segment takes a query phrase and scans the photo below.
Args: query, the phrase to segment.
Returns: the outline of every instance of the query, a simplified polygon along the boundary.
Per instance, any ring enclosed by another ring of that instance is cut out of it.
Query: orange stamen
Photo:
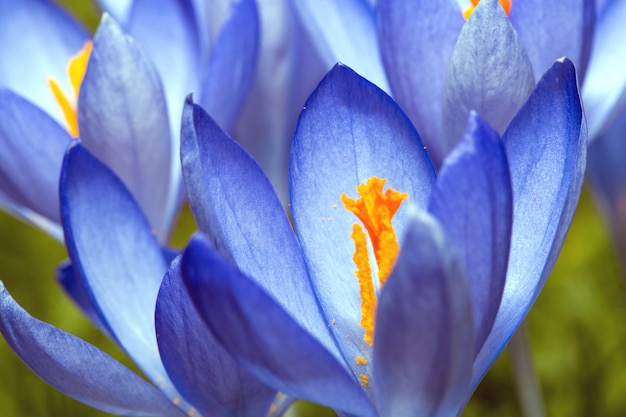
[[[359,224],[354,224],[351,237],[355,243],[356,249],[353,258],[354,262],[357,267],[355,273],[360,286],[361,308],[361,317],[360,326],[364,329],[365,333],[363,338],[366,343],[373,345],[374,322],[376,305],[376,297],[374,284],[372,278],[372,273],[369,259],[365,234]]]
[[[79,132],[77,114],[77,102],[81,84],[85,75],[88,61],[92,48],[92,41],[87,41],[81,50],[69,60],[67,68],[67,74],[73,91],[69,96],[64,93],[59,83],[54,78],[48,78],[48,83],[50,88],[62,111],[66,121],[68,133],[75,138],[79,137]]]
[[[480,0],[470,0],[471,4],[462,11],[463,16],[465,20],[468,20],[475,8],[478,4]],[[507,16],[509,17],[512,4],[512,0],[500,0],[500,3],[504,10]]]

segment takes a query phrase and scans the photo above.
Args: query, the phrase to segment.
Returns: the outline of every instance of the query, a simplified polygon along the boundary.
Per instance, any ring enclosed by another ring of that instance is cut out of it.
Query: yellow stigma
[[[392,219],[403,201],[409,195],[389,188],[383,194],[383,188],[386,180],[378,177],[372,177],[366,183],[356,186],[360,196],[357,200],[347,197],[345,193],[341,195],[341,200],[347,210],[355,214],[364,226],[372,246],[378,268],[378,279],[382,289],[393,268],[399,250],[399,246],[392,223]],[[361,326],[364,330],[364,341],[371,346],[373,342],[375,312],[377,299],[369,257],[366,236],[361,225],[354,223],[351,237],[356,247],[353,259],[357,268],[355,272],[360,287],[361,307]]]
[[[67,68],[67,74],[73,91],[71,95],[66,95],[57,81],[51,77],[47,79],[50,88],[66,119],[68,133],[74,138],[78,138],[79,134],[77,114],[77,102],[81,84],[85,75],[87,65],[92,48],[92,41],[87,41],[81,50],[69,60]]]
[[[470,0],[471,4],[465,8],[462,12],[463,16],[467,21],[469,18],[480,1],[481,0]],[[512,4],[512,0],[500,0],[500,3],[504,10],[507,16],[509,16]]]

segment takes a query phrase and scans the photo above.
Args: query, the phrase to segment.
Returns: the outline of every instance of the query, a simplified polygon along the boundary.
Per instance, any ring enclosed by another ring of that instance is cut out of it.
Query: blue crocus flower
[[[173,260],[170,272],[166,273],[168,261],[141,210],[126,188],[113,172],[94,157],[79,142],[74,142],[66,153],[61,175],[60,196],[63,228],[67,247],[74,269],[64,269],[65,280],[70,283],[70,295],[90,314],[90,318],[132,358],[151,382],[146,381],[97,348],[51,325],[33,318],[15,302],[0,283],[0,331],[9,345],[27,366],[47,382],[64,393],[86,404],[110,413],[138,416],[259,416],[267,413],[276,393],[241,369],[216,341],[194,308],[182,283],[168,277],[179,268],[179,259]]]
[[[252,82],[258,42],[258,17],[254,0],[237,1],[209,52],[205,52],[198,35],[193,6],[186,2],[137,3],[127,24],[140,38],[140,47],[106,14],[91,43],[85,30],[54,4],[43,0],[27,0],[22,2],[0,1],[0,35],[2,66],[0,76],[0,139],[10,151],[1,154],[0,204],[15,214],[36,224],[60,239],[57,185],[63,153],[72,137],[80,137],[85,147],[114,170],[141,205],[156,233],[162,241],[166,240],[183,197],[178,150],[180,107],[190,88],[198,88],[203,102],[227,128],[232,123]],[[156,15],[163,26],[154,26]],[[172,60],[185,65],[172,65]]]
[[[586,151],[586,133],[573,63],[565,59],[548,70],[500,138],[496,131],[474,113],[461,139],[437,174],[417,132],[399,107],[385,93],[343,65],[336,66],[319,85],[304,106],[294,138],[290,169],[291,203],[295,233],[261,169],[190,99],[183,114],[182,141],[183,170],[192,210],[202,232],[191,241],[181,258],[180,271],[195,305],[215,336],[243,367],[265,383],[294,398],[303,398],[333,407],[342,416],[457,415],[484,374],[524,318],[539,293],[557,257],[574,212],[582,185]]]

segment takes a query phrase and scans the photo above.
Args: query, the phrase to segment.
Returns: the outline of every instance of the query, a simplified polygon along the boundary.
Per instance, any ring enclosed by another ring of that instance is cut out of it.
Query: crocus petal
[[[444,154],[447,154],[462,137],[469,114],[472,110],[477,112],[501,134],[534,88],[535,80],[530,62],[523,46],[497,0],[482,0],[478,5],[462,29],[451,57],[446,76],[442,115],[443,124],[441,137]]]
[[[205,324],[195,308],[180,275],[180,256],[174,260],[164,278],[157,298],[155,321],[159,351],[165,367],[181,394],[203,415],[212,416],[229,416],[254,417],[266,414],[276,393],[240,368],[216,340]]]
[[[217,338],[242,366],[265,383],[291,396],[311,400],[356,415],[365,417],[375,415],[373,408],[364,392],[351,375],[314,337],[303,328],[269,295],[259,286],[222,258],[211,246],[208,240],[202,235],[196,235],[189,244],[182,257],[181,268],[184,280],[199,312]]]
[[[462,407],[471,375],[473,359],[474,332],[472,326],[472,308],[468,284],[460,259],[450,245],[441,228],[433,218],[425,213],[416,213],[407,229],[397,263],[379,298],[374,344],[374,387],[379,412],[382,417],[403,416],[447,416],[456,415]]]
[[[179,397],[168,378],[159,357],[154,326],[154,309],[160,284],[166,269],[166,264],[158,244],[143,214],[119,179],[79,144],[75,144],[68,149],[62,170],[60,188],[62,220],[68,252],[78,277],[107,330],[133,359],[152,381],[172,399]]]
[[[86,32],[79,24],[52,2],[41,0],[26,0],[20,1],[0,0],[0,63],[0,85],[10,88],[42,108],[60,123],[66,123],[63,114],[48,85],[48,78],[54,78],[66,92],[71,91],[66,71],[66,67],[70,58],[80,50],[88,36]]]
[[[127,20],[134,0],[96,0],[101,9],[111,15],[114,19],[122,24],[125,24]]]
[[[550,68],[555,60],[565,56],[571,59],[575,64],[580,80],[584,79],[592,43],[595,17],[595,0],[576,0],[564,2],[552,2],[540,0],[525,0],[523,1],[514,1],[510,13],[510,19],[525,47],[533,66],[534,73],[538,76]]]
[[[341,195],[355,196],[357,186],[374,176],[387,179],[387,186],[409,194],[409,200],[420,207],[426,207],[435,175],[434,169],[417,133],[407,118],[389,96],[345,66],[337,65],[325,77],[307,102],[299,120],[293,143],[290,170],[291,202],[294,224],[304,251],[309,273],[327,320],[346,358],[362,356],[361,350],[363,331],[358,322],[361,312],[361,304],[358,281],[354,274],[355,267],[353,261],[354,243],[351,239],[352,225],[359,220],[342,206]],[[402,235],[406,221],[406,210],[399,210],[394,219],[394,226],[398,236]],[[350,358],[350,366],[358,373],[356,366]]]
[[[166,115],[166,106],[158,76],[147,59],[134,43],[106,13],[95,35],[92,53],[79,96],[79,130],[84,146],[105,163],[119,176],[141,206],[150,223],[160,237],[165,238],[174,213],[166,213],[170,176],[170,161],[171,147],[169,126]]]
[[[626,42],[622,42],[626,37],[626,25],[624,25],[623,18],[626,14],[626,2],[619,0],[607,0],[605,7],[600,11],[598,16],[593,41],[593,46],[588,70],[582,90],[582,94],[584,98],[586,118],[588,122],[589,138],[593,141],[601,134],[604,128],[621,113],[626,103],[626,71],[622,70],[626,67]]]
[[[517,328],[536,299],[555,262],[574,214],[581,190],[586,157],[587,132],[584,122],[574,66],[568,59],[556,62],[550,70],[545,73],[528,101],[513,120],[503,137],[508,157],[513,186],[514,206],[513,230],[507,278],[500,308],[491,332],[475,362],[473,385],[477,383]]]
[[[511,236],[513,198],[511,180],[503,143],[495,131],[476,114],[472,112],[466,132],[462,140],[446,159],[439,173],[432,197],[429,209],[441,223],[446,235],[454,244],[464,262],[465,269],[470,283],[472,302],[474,307],[475,353],[478,353],[492,326],[499,307],[506,278]]]
[[[181,415],[180,411],[158,390],[105,353],[82,340],[57,328],[32,317],[14,301],[0,281],[0,331],[11,348],[29,368],[49,384],[72,398],[109,413],[133,416],[167,416]]]
[[[223,256],[233,261],[241,271],[254,279],[270,294],[284,303],[283,307],[317,338],[329,350],[340,357],[314,294],[306,269],[302,253],[287,217],[268,180],[255,162],[235,141],[228,137],[206,113],[188,98],[183,115],[181,156],[185,181],[191,207],[200,229],[209,236]],[[281,252],[281,256],[276,256],[277,247]]]
[[[30,102],[9,90],[0,87],[0,141],[2,148],[0,155],[0,190],[18,211],[23,209],[32,211],[56,224],[60,223],[58,192],[58,184],[62,159],[70,140],[66,131],[48,115]],[[21,216],[28,218],[24,211]],[[59,229],[54,235],[58,236]]]
[[[412,121],[420,133],[435,164],[439,166],[444,156],[440,141],[442,103],[445,77],[451,54],[464,21],[459,6],[455,0],[427,1],[378,0],[378,24],[383,60],[393,95]]]
[[[385,91],[389,91],[388,85],[381,59],[376,30],[375,14],[372,6],[368,4],[366,0],[346,0],[338,2],[333,0],[318,0],[313,2],[305,0],[298,0],[294,3],[302,22],[307,28],[326,63],[328,69],[339,61],[349,66]]]
[[[259,34],[259,18],[255,0],[241,0],[233,5],[232,14],[225,24],[217,40],[211,55],[209,67],[204,80],[199,102],[219,124],[225,130],[231,130],[252,84],[254,77],[257,57]]]

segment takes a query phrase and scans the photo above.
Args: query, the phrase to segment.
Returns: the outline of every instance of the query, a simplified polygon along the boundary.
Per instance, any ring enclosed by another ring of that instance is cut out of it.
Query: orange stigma
[[[463,16],[467,21],[469,18],[480,1],[481,0],[470,0],[471,4],[465,8],[462,12]],[[500,3],[505,12],[507,16],[509,16],[512,4],[512,0],[500,0]]]
[[[372,246],[378,269],[378,279],[382,289],[394,266],[397,255],[400,249],[392,222],[392,218],[408,195],[389,188],[383,194],[383,188],[386,180],[378,177],[372,177],[366,183],[356,186],[360,196],[357,200],[347,197],[345,193],[341,195],[341,200],[347,210],[355,214],[364,226]],[[375,312],[377,299],[368,251],[366,235],[360,224],[354,223],[351,237],[355,244],[356,249],[353,258],[357,268],[355,272],[360,287],[361,307],[361,327],[365,330],[364,339],[371,347],[373,340]]]
[[[77,112],[77,102],[81,84],[85,75],[88,61],[92,48],[92,41],[87,41],[81,50],[69,60],[67,68],[67,74],[73,91],[71,95],[66,95],[57,81],[52,78],[48,78],[48,84],[52,92],[64,115],[67,125],[68,133],[74,138],[78,138],[79,134]]]

